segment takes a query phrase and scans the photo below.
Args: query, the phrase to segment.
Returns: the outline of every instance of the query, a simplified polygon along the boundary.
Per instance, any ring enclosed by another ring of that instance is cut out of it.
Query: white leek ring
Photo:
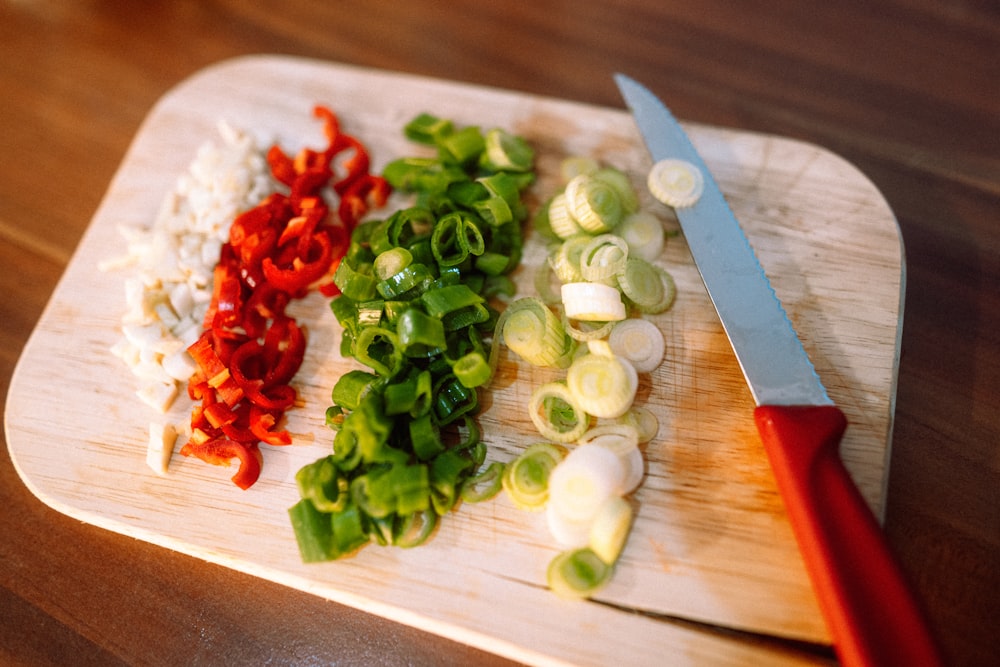
[[[659,366],[663,359],[665,348],[665,341],[662,333],[658,327],[647,319],[630,318],[616,323],[608,338],[608,342],[613,352],[631,362],[637,372],[644,373],[650,372]]]
[[[602,322],[623,320],[626,316],[626,309],[619,290],[612,286],[599,283],[578,282],[563,284],[560,291],[566,316],[571,319]]]
[[[588,414],[601,418],[614,419],[627,412],[634,400],[638,386],[637,373],[630,363],[616,356],[607,356],[596,354],[587,354],[574,360],[567,371],[566,386],[576,402]]]
[[[561,382],[550,382],[537,387],[529,400],[529,415],[533,423],[541,435],[548,440],[559,443],[570,443],[575,441],[586,432],[589,425],[589,416],[572,395],[565,384]],[[558,422],[553,419],[553,414],[560,417]]]
[[[663,159],[654,164],[648,175],[647,185],[651,193],[656,199],[669,206],[676,208],[682,208],[690,206],[697,202],[703,192],[704,184],[704,179],[700,170],[689,162],[677,159]]]

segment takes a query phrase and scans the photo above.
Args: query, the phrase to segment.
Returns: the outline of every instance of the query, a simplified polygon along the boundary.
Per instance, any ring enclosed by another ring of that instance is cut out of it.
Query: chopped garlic
[[[122,226],[119,230],[128,247],[127,255],[99,263],[100,270],[132,269],[133,273],[124,280],[126,311],[122,316],[122,336],[111,351],[128,366],[139,382],[137,393],[144,402],[160,412],[166,412],[175,400],[181,386],[195,370],[195,363],[185,349],[199,337],[212,295],[212,274],[223,244],[227,241],[231,223],[239,213],[255,206],[275,189],[263,151],[251,136],[222,123],[219,127],[222,146],[209,142],[200,147],[188,170],[179,177],[175,189],[166,195],[151,227]]]
[[[148,466],[160,475],[166,475],[177,436],[177,431],[172,425],[160,422],[151,422],[149,428],[149,436],[146,461]]]

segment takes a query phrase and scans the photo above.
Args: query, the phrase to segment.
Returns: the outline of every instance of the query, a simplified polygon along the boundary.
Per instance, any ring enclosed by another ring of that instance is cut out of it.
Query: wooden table
[[[1000,187],[1000,16],[986,3],[899,2],[839,7],[817,1],[732,8],[729,3],[669,3],[626,0],[609,9],[602,3],[456,3],[388,2],[343,8],[332,3],[286,2],[268,11],[243,3],[5,3],[0,10],[0,146],[0,252],[2,256],[2,399],[20,353],[142,120],[165,91],[207,65],[238,54],[283,53],[407,72],[622,108],[609,74],[623,70],[667,95],[677,116],[701,123],[776,134],[816,143],[850,160],[871,178],[897,214],[906,248],[907,293],[885,529],[952,665],[980,665],[992,659],[1000,601],[1000,418],[993,404],[1000,375],[1000,234],[997,230]],[[46,507],[20,482],[4,446],[0,466],[2,502],[0,652],[4,664],[469,664],[502,664],[497,656],[265,581],[81,523]]]

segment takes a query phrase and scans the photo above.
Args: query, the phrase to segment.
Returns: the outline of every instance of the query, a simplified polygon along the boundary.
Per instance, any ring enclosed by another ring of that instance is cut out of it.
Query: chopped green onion
[[[571,599],[579,599],[589,597],[595,593],[609,581],[614,568],[606,563],[589,548],[581,548],[560,553],[551,561],[547,571],[547,581],[551,590],[560,597]]]
[[[584,173],[575,177],[568,182],[565,189],[566,208],[574,221],[583,229],[592,233],[608,232],[620,223],[625,214],[623,203],[617,188],[607,181]]]
[[[599,170],[600,166],[596,160],[590,157],[580,156],[572,156],[562,160],[560,164],[560,173],[563,183],[567,183],[574,177],[582,174],[587,175],[591,175]]]
[[[452,371],[461,384],[467,387],[472,388],[486,385],[492,377],[492,371],[488,362],[480,351],[472,351],[459,358],[452,366]]]
[[[606,282],[612,285],[614,277],[627,269],[629,250],[627,243],[621,238],[612,234],[602,234],[591,239],[581,251],[580,260],[580,271],[584,280],[592,282]]]
[[[512,303],[502,315],[500,327],[503,341],[510,350],[529,363],[536,366],[565,368],[569,363],[569,357],[573,349],[572,339],[567,336],[560,320],[547,306],[535,297],[524,297]]]
[[[460,493],[462,500],[472,503],[481,502],[493,498],[502,488],[503,471],[507,468],[503,463],[494,462],[480,472],[464,481]]]
[[[424,112],[417,116],[404,126],[404,135],[413,142],[434,145],[442,138],[452,133],[454,129],[453,123],[448,120],[441,119],[431,114]]]
[[[633,405],[627,413],[618,418],[618,422],[629,425],[636,429],[640,443],[646,443],[651,441],[657,434],[659,427],[658,419],[652,411],[642,406]]]
[[[505,467],[501,485],[517,508],[532,511],[541,511],[549,497],[548,482],[550,473],[565,456],[565,450],[551,443],[544,442],[531,445]]]
[[[579,521],[590,521],[607,498],[618,495],[625,472],[617,455],[608,449],[594,444],[576,445],[549,475],[549,502],[554,511],[570,520]]]
[[[634,212],[638,209],[638,196],[630,181],[628,176],[625,172],[613,167],[603,167],[592,173],[592,178],[604,182],[614,189],[618,195],[622,204],[623,209],[626,214]]]
[[[662,254],[666,239],[663,223],[653,214],[647,211],[637,211],[626,216],[616,229],[617,233],[625,240],[629,247],[630,255],[642,258],[648,261],[654,261]]]
[[[527,141],[500,128],[495,128],[488,131],[485,136],[485,149],[480,161],[480,166],[491,171],[508,171],[525,172],[531,170],[534,159],[534,150]]]
[[[569,391],[582,410],[596,417],[612,419],[621,416],[632,406],[638,386],[636,371],[629,363],[614,355],[589,353],[574,360],[567,371],[566,384]]]
[[[663,334],[657,326],[648,320],[635,318],[619,321],[612,330],[608,338],[608,342],[613,353],[629,361],[638,373],[648,373],[658,367],[663,360],[665,345]]]
[[[376,276],[381,280],[385,280],[401,271],[409,265],[413,259],[411,252],[403,247],[395,247],[379,254],[374,261],[374,268]]]
[[[579,282],[562,284],[561,295],[566,316],[571,319],[602,322],[622,320],[626,317],[625,307],[619,289],[601,283]]]
[[[562,239],[566,239],[578,234],[582,233],[583,229],[574,218],[571,213],[565,193],[559,193],[552,198],[548,205],[547,218],[549,226],[553,233],[558,237]]]
[[[704,186],[704,178],[699,169],[690,163],[679,159],[663,159],[654,164],[648,175],[647,186],[654,197],[666,205],[676,208],[692,206],[701,196]]]
[[[564,383],[556,381],[544,384],[536,388],[531,397],[529,405],[529,414],[533,423],[544,438],[559,443],[569,443],[578,439],[589,427],[589,416],[580,406]]]

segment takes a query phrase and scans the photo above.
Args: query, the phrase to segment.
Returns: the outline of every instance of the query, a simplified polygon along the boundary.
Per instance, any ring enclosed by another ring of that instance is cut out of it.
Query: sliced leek
[[[626,318],[626,311],[624,303],[621,298],[621,293],[617,288],[600,283],[580,282],[562,284],[561,295],[566,316],[570,319],[605,322],[622,320]]]
[[[575,441],[587,431],[590,417],[578,404],[564,382],[551,382],[539,386],[532,394],[529,404],[529,416],[541,435],[546,439],[558,443],[570,443]]]
[[[584,411],[598,418],[614,419],[624,414],[632,406],[638,386],[637,373],[630,363],[615,355],[606,355],[589,353],[574,360],[567,371],[566,386],[576,402]]]
[[[549,497],[549,478],[552,471],[565,458],[565,450],[559,446],[546,442],[531,445],[505,467],[502,479],[502,486],[512,501],[518,508],[530,511],[542,511]]]
[[[499,326],[503,340],[509,349],[529,363],[536,366],[565,368],[569,362],[568,356],[572,351],[573,340],[567,335],[560,319],[539,299],[532,297],[524,297],[511,303],[500,318],[504,321]]]
[[[691,206],[697,202],[701,195],[704,187],[704,178],[699,169],[690,163],[679,159],[663,159],[654,164],[648,175],[647,186],[653,196],[664,204],[676,208],[681,208]]]
[[[663,335],[659,328],[649,320],[637,318],[631,318],[618,322],[612,330],[607,340],[613,353],[628,360],[638,373],[646,373],[650,372],[659,366],[663,359],[665,348],[665,343]]]
[[[599,233],[609,231],[619,224],[625,215],[624,207],[617,188],[605,181],[586,174],[580,174],[571,179],[567,184],[564,193],[567,208],[569,213],[581,228],[592,233]]]
[[[588,539],[588,546],[605,564],[612,565],[617,561],[624,547],[631,529],[633,517],[633,511],[631,505],[623,497],[617,496],[608,499],[601,507],[590,524]]]
[[[592,444],[574,447],[549,476],[549,502],[553,511],[571,521],[590,521],[607,498],[618,495],[625,473],[618,456],[607,448]]]
[[[667,239],[662,221],[653,214],[647,211],[637,211],[628,215],[616,229],[616,233],[625,240],[629,248],[629,254],[650,261],[657,259],[662,253]]]
[[[547,570],[547,579],[550,589],[558,596],[570,599],[579,599],[591,596],[607,583],[614,569],[606,563],[589,548],[582,548],[561,553],[552,560]]]
[[[639,443],[646,443],[652,440],[657,434],[659,427],[659,421],[652,411],[642,406],[633,405],[627,413],[618,418],[619,423],[626,424],[635,428],[638,434]]]
[[[580,272],[585,281],[600,282],[614,285],[616,276],[627,269],[629,250],[627,243],[621,238],[613,234],[602,234],[591,239],[582,250],[580,257]]]
[[[553,197],[548,206],[548,220],[551,231],[562,240],[583,232],[581,228],[570,212],[565,193],[559,193]]]

